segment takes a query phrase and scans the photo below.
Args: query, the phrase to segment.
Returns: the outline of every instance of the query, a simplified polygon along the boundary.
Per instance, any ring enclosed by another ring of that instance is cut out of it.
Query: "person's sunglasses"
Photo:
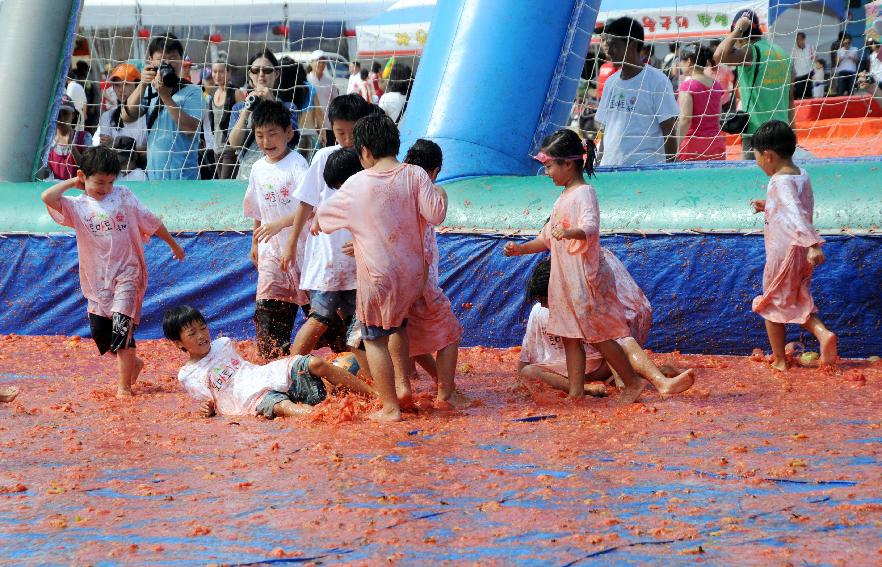
[[[254,75],[258,75],[262,73],[264,75],[269,75],[275,72],[275,68],[267,66],[267,67],[250,67],[250,73]]]

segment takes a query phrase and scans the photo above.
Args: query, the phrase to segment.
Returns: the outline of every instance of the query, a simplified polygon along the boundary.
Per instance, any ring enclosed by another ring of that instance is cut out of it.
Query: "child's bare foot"
[[[584,393],[589,396],[596,397],[607,397],[606,385],[602,382],[593,382],[584,385]]]
[[[122,399],[130,398],[134,395],[131,389],[126,389],[119,387],[117,388],[116,397]]]
[[[820,360],[822,364],[827,364],[832,365],[836,363],[838,359],[837,346],[837,336],[832,332],[828,331],[826,335],[819,339],[821,353]]]
[[[132,386],[138,381],[140,374],[143,369],[144,365],[144,361],[139,357],[135,357],[134,366],[130,383],[130,386]]]
[[[396,383],[396,395],[398,399],[400,408],[405,409],[410,409],[414,407],[414,402],[412,388],[409,379],[406,384]]]
[[[11,402],[16,398],[19,393],[19,389],[13,386],[9,386],[0,388],[0,402],[5,403]]]
[[[685,391],[692,387],[694,383],[694,369],[687,369],[687,370],[663,382],[661,386],[656,389],[663,396],[674,395]]]
[[[436,398],[434,405],[435,409],[447,410],[452,409],[464,409],[472,406],[473,400],[456,390],[452,394],[445,399],[441,398],[440,396]]]
[[[674,378],[681,374],[682,371],[668,364],[663,364],[659,367],[659,371],[665,376],[669,378]]]
[[[369,415],[368,418],[374,421],[385,422],[398,422],[403,420],[399,409],[387,409],[383,408]]]
[[[628,404],[635,403],[640,396],[645,386],[643,380],[637,379],[631,384],[626,385],[626,387],[622,389],[620,394],[619,403],[624,404]]]
[[[788,368],[787,365],[786,358],[781,360],[777,360],[773,359],[769,366],[774,370],[781,372],[786,372]]]

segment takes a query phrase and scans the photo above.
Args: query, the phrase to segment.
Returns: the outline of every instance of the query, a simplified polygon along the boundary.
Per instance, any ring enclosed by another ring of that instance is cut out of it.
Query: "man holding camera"
[[[147,151],[147,175],[150,180],[199,179],[199,165],[198,161],[200,122],[205,107],[201,89],[182,78],[183,46],[176,36],[170,33],[152,39],[148,46],[148,57],[138,86],[127,100],[124,115],[125,121],[135,121],[142,115],[146,116],[148,132]]]

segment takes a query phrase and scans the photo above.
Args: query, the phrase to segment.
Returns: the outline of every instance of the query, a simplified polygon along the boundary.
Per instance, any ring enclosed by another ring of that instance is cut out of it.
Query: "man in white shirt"
[[[603,46],[610,60],[621,67],[619,71],[610,76],[605,85],[595,118],[604,127],[600,147],[600,166],[651,165],[674,161],[677,150],[677,139],[674,130],[679,111],[670,80],[660,71],[643,63],[640,56],[644,35],[643,27],[631,18],[623,17],[615,20],[605,27]]]
[[[316,92],[317,104],[323,115],[322,129],[323,143],[325,147],[330,146],[335,144],[334,135],[330,128],[330,124],[327,113],[331,101],[339,95],[337,88],[334,86],[332,78],[325,71],[327,63],[327,59],[324,52],[320,50],[315,50],[312,55],[313,60],[312,65],[312,70],[307,77],[308,82],[315,88]]]
[[[796,42],[791,54],[791,60],[793,68],[794,80],[793,78],[794,98],[803,99],[812,97],[812,83],[810,79],[814,67],[815,51],[814,47],[806,44],[806,34],[801,31],[797,33]]]
[[[361,67],[360,62],[356,61],[349,64],[349,68],[350,74],[348,80],[347,90],[346,94],[359,93],[361,88]]]
[[[846,33],[843,37],[839,48],[836,54],[835,78],[839,96],[847,96],[851,95],[854,88],[858,65],[860,57],[858,49],[852,45],[852,37]]]

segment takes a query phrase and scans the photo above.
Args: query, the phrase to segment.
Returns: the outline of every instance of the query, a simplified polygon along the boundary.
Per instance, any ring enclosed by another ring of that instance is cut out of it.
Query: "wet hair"
[[[359,95],[354,93],[349,94],[336,97],[328,106],[328,118],[332,126],[338,120],[343,120],[347,122],[355,122],[371,113],[371,104]]]
[[[781,157],[786,158],[792,157],[796,150],[797,140],[795,133],[787,123],[779,120],[772,120],[765,123],[756,130],[752,137],[752,144],[754,149],[759,152],[769,150],[773,151]]]
[[[634,44],[638,51],[641,49],[644,41],[644,30],[642,25],[632,18],[625,16],[616,19],[606,25],[604,29],[604,34],[620,39],[627,40],[629,44]]]
[[[546,258],[539,262],[534,268],[531,273],[527,283],[527,297],[529,301],[536,301],[540,298],[547,298],[548,296],[550,274],[551,264],[551,260]]]
[[[406,96],[411,85],[412,73],[411,67],[399,64],[395,64],[390,70],[386,91],[399,93]]]
[[[168,339],[174,341],[180,340],[181,333],[182,329],[195,323],[207,324],[204,316],[196,309],[188,305],[183,305],[175,307],[164,312],[163,317],[162,325],[164,336]]]
[[[572,160],[579,162],[580,167],[588,177],[594,176],[594,166],[596,151],[593,141],[587,140],[583,143],[582,139],[574,131],[567,129],[561,129],[546,137],[542,143],[542,152],[551,157],[560,159],[587,154],[587,158],[581,157]]]
[[[97,174],[110,174],[115,176],[119,174],[121,170],[121,165],[116,152],[110,148],[102,145],[87,148],[83,152],[78,165],[79,169],[88,177]]]
[[[353,175],[363,170],[358,154],[353,148],[342,148],[331,153],[326,162],[323,175],[326,184],[333,189],[338,189]]]
[[[182,58],[184,55],[184,46],[174,33],[167,33],[155,37],[151,40],[148,46],[147,53],[148,57],[152,57],[156,52],[164,53],[177,52]]]
[[[704,67],[708,67],[714,65],[713,52],[710,48],[697,43],[684,47],[681,51],[681,59],[686,60],[691,60],[695,66]]]
[[[439,145],[431,140],[423,139],[418,139],[408,150],[403,162],[418,166],[429,172],[441,167],[443,159],[442,151]]]
[[[360,156],[362,148],[367,148],[375,159],[398,155],[400,147],[400,138],[398,128],[390,118],[384,114],[372,114],[358,120],[353,130],[354,147]]]
[[[278,100],[262,100],[254,108],[252,115],[252,130],[262,126],[278,126],[284,130],[291,126],[291,111],[284,103]]]

